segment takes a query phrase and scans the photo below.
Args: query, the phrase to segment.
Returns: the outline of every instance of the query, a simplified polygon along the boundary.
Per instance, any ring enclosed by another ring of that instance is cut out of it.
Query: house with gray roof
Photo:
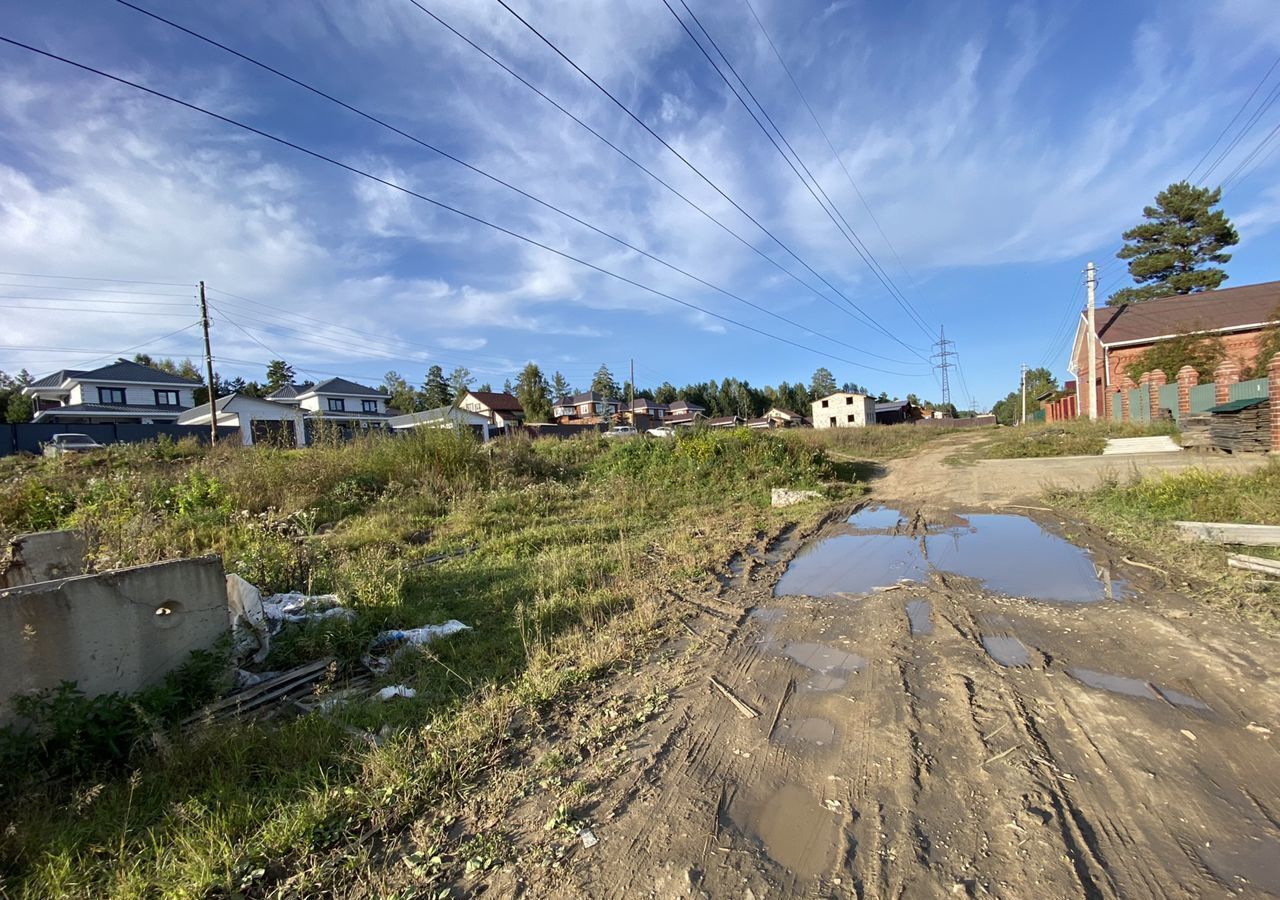
[[[322,422],[328,427],[337,429],[340,436],[349,437],[359,432],[371,430],[386,430],[392,414],[386,406],[390,396],[387,392],[362,385],[340,377],[334,377],[310,386],[286,385],[266,396],[268,401],[298,408],[303,414],[309,443]]]
[[[124,359],[119,359],[114,363],[91,370],[61,370],[45,376],[25,386],[22,392],[33,400],[35,422],[65,424],[110,423],[133,424],[173,424],[187,410],[195,406],[193,392],[200,382]]]

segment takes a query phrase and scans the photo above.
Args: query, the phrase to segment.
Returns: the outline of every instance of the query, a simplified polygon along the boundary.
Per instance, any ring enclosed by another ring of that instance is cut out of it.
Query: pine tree
[[[620,389],[613,375],[606,364],[602,364],[594,376],[589,390],[599,393],[606,399],[617,399],[620,395]]]
[[[660,404],[669,404],[675,401],[678,397],[678,393],[675,387],[668,382],[664,382],[659,386],[655,392],[655,401]]]
[[[1238,233],[1222,211],[1211,208],[1221,200],[1221,188],[1212,189],[1193,186],[1184,181],[1171,185],[1155,197],[1156,205],[1144,207],[1143,216],[1147,220],[1122,234],[1126,244],[1117,254],[1119,259],[1130,260],[1128,270],[1138,287],[1122,288],[1109,298],[1108,305],[1119,306],[1172,295],[1196,293],[1216,288],[1229,277],[1222,269],[1208,264],[1226,264],[1232,255],[1222,251],[1240,241]]]
[[[464,391],[469,390],[474,382],[472,374],[464,365],[453,368],[448,379],[449,387],[454,403],[460,399]],[[481,388],[481,390],[488,390],[488,384]]]
[[[404,413],[418,412],[422,407],[420,396],[405,379],[395,371],[388,371],[384,377],[383,387],[389,396],[387,403],[390,407]]]
[[[837,391],[837,384],[831,372],[823,366],[814,372],[810,385],[810,392],[813,397],[818,398],[829,396]]]
[[[450,405],[453,398],[449,383],[445,378],[442,367],[438,365],[434,365],[429,368],[422,387],[422,401],[425,409],[436,409]]]
[[[517,379],[515,391],[523,409],[527,420],[531,422],[545,422],[550,420],[552,411],[551,405],[550,388],[539,366],[532,362],[528,362]]]
[[[554,401],[558,401],[562,398],[571,395],[573,391],[571,386],[562,374],[558,370],[554,374],[551,385],[552,395]]]
[[[269,393],[287,385],[292,384],[296,376],[295,369],[282,359],[273,359],[269,363],[266,370],[266,386]]]

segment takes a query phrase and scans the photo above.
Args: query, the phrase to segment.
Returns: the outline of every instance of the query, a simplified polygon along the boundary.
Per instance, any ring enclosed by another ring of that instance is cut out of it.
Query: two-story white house
[[[826,397],[813,401],[811,407],[813,427],[817,429],[856,427],[864,427],[876,424],[876,405],[874,399],[863,394],[844,392],[837,392]]]
[[[93,370],[62,370],[43,377],[24,387],[22,393],[33,400],[35,422],[65,424],[111,423],[132,424],[173,424],[182,413],[194,406],[193,390],[201,384],[198,380],[186,378],[123,359]]]
[[[297,408],[303,413],[308,445],[320,427],[336,428],[340,436],[347,437],[367,430],[386,430],[392,414],[387,409],[389,394],[336,376],[311,386],[286,385],[268,395],[266,400]]]

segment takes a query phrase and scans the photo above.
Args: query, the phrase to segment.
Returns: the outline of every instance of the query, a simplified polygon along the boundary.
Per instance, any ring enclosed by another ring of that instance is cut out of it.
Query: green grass
[[[857,428],[815,429],[799,429],[787,432],[788,436],[809,446],[821,449],[835,456],[864,461],[876,461],[900,458],[911,455],[927,445],[946,437],[969,432],[964,429],[952,429],[904,424]]]
[[[1149,555],[1163,561],[1170,570],[1185,572],[1201,582],[1201,595],[1210,604],[1242,612],[1274,628],[1280,625],[1280,584],[1226,568],[1227,552],[1241,552],[1264,556],[1280,556],[1273,548],[1227,548],[1206,544],[1180,542],[1172,522],[1180,520],[1280,525],[1280,460],[1272,460],[1264,469],[1248,474],[1215,473],[1200,469],[1144,478],[1130,484],[1114,483],[1093,491],[1059,493],[1050,498],[1058,505],[1070,509],[1103,528],[1118,542],[1141,548]]]
[[[300,452],[263,448],[123,447],[89,457],[8,461],[0,471],[0,537],[33,528],[76,527],[86,531],[99,568],[211,551],[263,590],[335,591],[358,613],[353,623],[329,621],[281,634],[263,668],[278,669],[328,655],[337,660],[320,690],[340,688],[378,630],[459,619],[475,629],[399,658],[380,684],[409,684],[418,695],[384,704],[360,699],[333,713],[178,732],[163,721],[143,716],[118,756],[75,760],[37,772],[0,772],[0,897],[119,897],[310,894],[359,879],[369,860],[371,834],[385,841],[480,791],[510,743],[513,720],[537,720],[602,673],[656,645],[671,617],[659,600],[664,590],[712,583],[711,569],[790,513],[769,509],[769,486],[816,487],[837,477],[824,453],[778,436],[745,431],[690,433],[668,441],[506,440],[485,447],[445,432],[422,430],[406,438],[382,438]],[[58,722],[60,734],[78,748],[74,703]],[[429,566],[414,565],[428,555],[471,546],[476,551]],[[500,846],[474,846],[467,859],[486,865]],[[432,864],[427,881],[449,878],[447,870]]]
[[[1176,427],[1171,423],[1158,423],[1150,425],[1083,420],[1079,419],[1067,422],[1036,424],[998,428],[984,432],[984,439],[966,446],[962,451],[951,458],[952,462],[965,463],[980,459],[1010,459],[1100,455],[1108,438],[1134,437],[1156,435],[1177,435]]]

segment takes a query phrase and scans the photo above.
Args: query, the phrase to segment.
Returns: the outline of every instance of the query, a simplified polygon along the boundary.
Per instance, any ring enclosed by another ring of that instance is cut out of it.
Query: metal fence
[[[175,440],[190,436],[207,442],[210,432],[209,426],[120,424],[63,424],[25,423],[10,425],[0,425],[0,456],[23,452],[39,454],[54,434],[65,433],[85,434],[99,443],[138,443],[156,440],[163,436]],[[231,439],[240,442],[240,430],[234,427],[219,427],[219,440]]]
[[[1193,386],[1189,391],[1190,413],[1196,413],[1205,412],[1216,404],[1216,386],[1212,383]]]
[[[1122,393],[1117,391],[1111,394],[1111,417],[1113,422],[1123,422]]]
[[[1269,397],[1269,380],[1265,378],[1236,383],[1230,386],[1228,400],[1233,401],[1246,399],[1265,398]]]
[[[1175,422],[1180,419],[1179,402],[1179,387],[1176,383],[1160,386],[1157,400],[1159,408],[1156,412],[1158,418],[1161,410],[1168,410]]]

